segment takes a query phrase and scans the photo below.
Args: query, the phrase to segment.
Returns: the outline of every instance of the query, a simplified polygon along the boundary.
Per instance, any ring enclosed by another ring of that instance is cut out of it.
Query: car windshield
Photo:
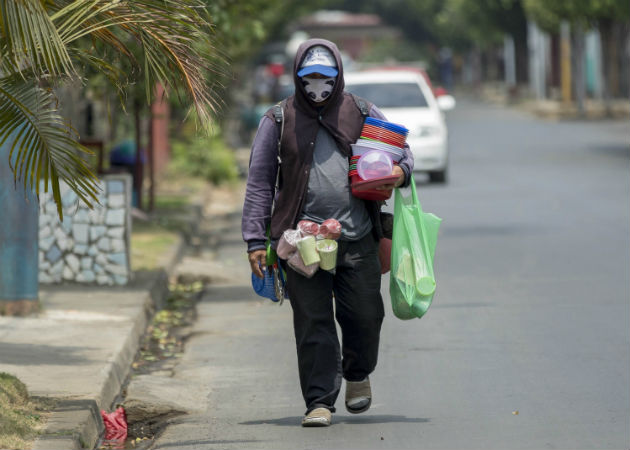
[[[427,102],[418,84],[412,82],[406,83],[396,82],[398,83],[376,83],[354,84],[346,84],[346,90],[366,99],[381,108],[428,107]]]

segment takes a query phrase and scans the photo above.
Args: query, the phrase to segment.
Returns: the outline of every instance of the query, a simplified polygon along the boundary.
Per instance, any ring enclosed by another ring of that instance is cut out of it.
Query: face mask
[[[303,77],[302,82],[309,98],[311,100],[317,103],[324,101],[331,95],[337,78],[313,78]]]

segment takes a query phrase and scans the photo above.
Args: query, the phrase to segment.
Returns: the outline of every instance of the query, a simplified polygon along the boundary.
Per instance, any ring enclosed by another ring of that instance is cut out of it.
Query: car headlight
[[[440,130],[438,127],[432,126],[421,126],[416,130],[416,135],[420,137],[429,137],[436,136],[440,134]]]

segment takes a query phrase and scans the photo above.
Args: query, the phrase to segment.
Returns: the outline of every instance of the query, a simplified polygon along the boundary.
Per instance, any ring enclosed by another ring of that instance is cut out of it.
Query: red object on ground
[[[126,415],[123,407],[119,407],[113,413],[107,413],[103,410],[101,410],[101,414],[105,427],[105,441],[125,441],[127,437],[127,424]]]

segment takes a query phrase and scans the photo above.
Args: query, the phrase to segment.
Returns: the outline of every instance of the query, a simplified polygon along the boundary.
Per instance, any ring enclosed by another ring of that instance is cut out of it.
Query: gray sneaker
[[[367,411],[371,405],[371,396],[372,398],[370,382],[368,376],[364,380],[356,382],[346,381],[346,394],[345,403],[347,411],[354,414],[358,414]]]
[[[303,418],[302,423],[302,427],[323,427],[331,425],[331,419],[332,415],[329,409],[321,407],[312,410]]]

